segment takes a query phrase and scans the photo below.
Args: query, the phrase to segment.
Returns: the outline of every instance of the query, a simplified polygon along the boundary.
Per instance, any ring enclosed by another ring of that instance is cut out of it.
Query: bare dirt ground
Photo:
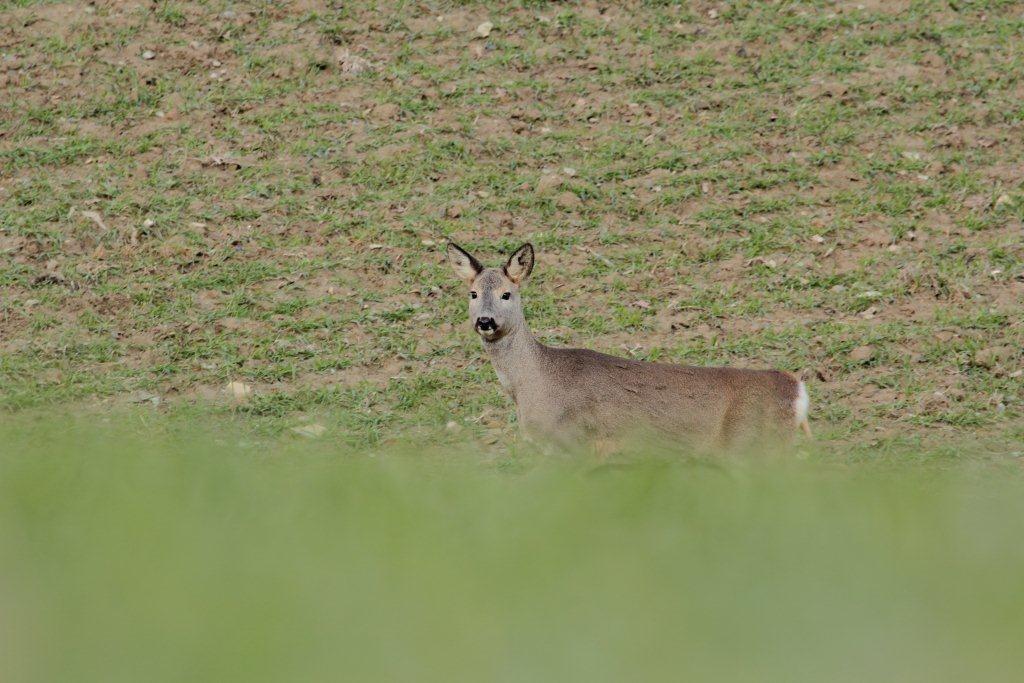
[[[0,9],[0,401],[7,409],[137,402],[163,410],[242,411],[282,428],[316,415],[338,437],[364,442],[451,428],[493,442],[508,429],[509,409],[464,322],[463,293],[441,260],[448,237],[491,259],[530,239],[540,261],[525,301],[534,329],[543,339],[658,360],[705,364],[773,365],[812,374],[813,420],[822,439],[876,448],[916,442],[990,444],[994,453],[1021,451],[1024,369],[1024,14],[1019,3],[884,3],[492,4],[400,3],[388,8],[346,3],[14,3]]]

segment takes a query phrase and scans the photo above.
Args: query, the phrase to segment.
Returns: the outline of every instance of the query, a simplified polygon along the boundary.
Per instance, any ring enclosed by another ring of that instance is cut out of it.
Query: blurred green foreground
[[[151,682],[166,681],[1003,681],[1020,680],[1024,662],[1024,478],[1007,470],[901,470],[831,465],[826,458],[787,462],[657,461],[616,469],[514,456],[500,463],[484,462],[473,453],[351,453],[324,441],[252,440],[211,430],[183,435],[166,428],[119,430],[107,425],[19,420],[0,429],[0,669],[2,681]]]

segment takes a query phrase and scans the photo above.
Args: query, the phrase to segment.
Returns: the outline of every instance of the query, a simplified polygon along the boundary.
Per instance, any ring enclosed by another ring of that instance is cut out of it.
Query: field
[[[1024,483],[1015,470],[891,471],[793,463],[646,462],[625,470],[594,470],[546,461],[514,470],[482,467],[475,451],[390,451],[358,459],[328,441],[261,444],[222,431],[205,435],[186,422],[161,435],[132,436],[130,429],[107,427],[118,439],[82,424],[63,431],[45,423],[0,431],[9,452],[0,457],[0,653],[5,681],[482,681],[950,681],[1012,681],[1024,664],[1019,642],[1023,629]]]
[[[0,642],[0,657],[24,680],[304,680],[346,669],[361,680],[622,680],[631,671],[667,681],[680,671],[723,680],[1009,680],[1024,619],[1019,584],[1024,414],[1024,15],[1020,2],[981,2],[403,3],[45,2],[0,0]],[[622,470],[541,458],[518,439],[513,412],[465,319],[465,293],[442,258],[449,238],[494,264],[525,240],[536,245],[539,261],[524,295],[528,320],[541,340],[652,360],[711,365],[773,366],[808,373],[815,438],[782,462],[644,461]]]

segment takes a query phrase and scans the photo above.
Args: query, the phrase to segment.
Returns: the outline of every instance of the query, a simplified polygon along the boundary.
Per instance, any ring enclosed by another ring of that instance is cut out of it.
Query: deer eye
[[[501,295],[501,299],[505,300],[509,300],[511,296],[511,292],[506,292]]]
[[[475,299],[479,296],[478,295],[476,291],[471,291],[470,293],[470,297],[471,299]]]

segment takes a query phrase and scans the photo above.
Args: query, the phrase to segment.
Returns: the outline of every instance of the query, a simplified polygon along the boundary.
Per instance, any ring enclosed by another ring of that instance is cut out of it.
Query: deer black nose
[[[476,326],[479,330],[484,331],[491,331],[496,330],[497,326],[493,318],[489,317],[478,317],[476,321]]]

